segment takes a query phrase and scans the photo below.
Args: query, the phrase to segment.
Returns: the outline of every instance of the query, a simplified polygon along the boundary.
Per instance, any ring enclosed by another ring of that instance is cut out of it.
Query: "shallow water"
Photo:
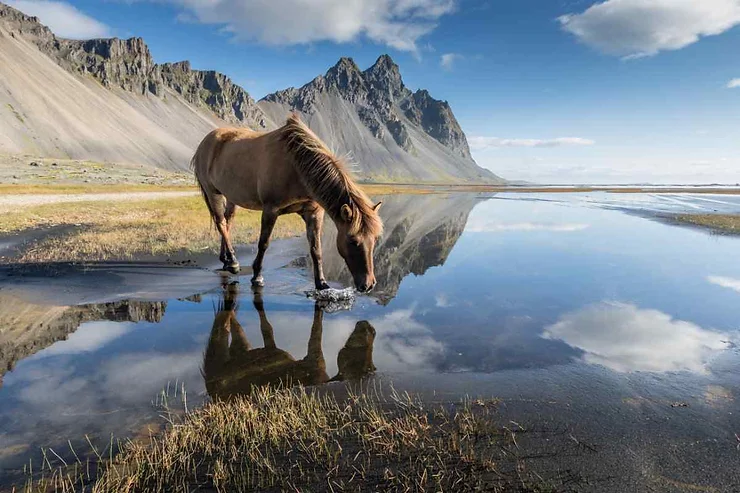
[[[384,198],[385,235],[375,254],[378,285],[373,297],[359,297],[352,309],[323,314],[303,293],[311,287],[301,241],[278,242],[270,252],[266,287],[255,296],[247,283],[222,287],[222,278],[208,270],[116,264],[93,267],[55,266],[29,274],[7,269],[0,275],[0,320],[19,334],[15,344],[0,348],[0,360],[13,368],[1,376],[0,405],[0,473],[8,479],[43,446],[52,446],[61,457],[70,457],[68,438],[80,453],[86,436],[103,446],[111,438],[146,434],[149,425],[159,426],[163,388],[172,407],[196,406],[212,395],[226,395],[285,378],[336,389],[377,369],[372,379],[437,400],[458,399],[465,395],[501,398],[501,418],[557,434],[525,438],[532,449],[554,451],[539,467],[572,469],[588,477],[586,490],[682,491],[678,485],[737,491],[740,437],[740,353],[740,240],[650,219],[655,212],[740,212],[737,196],[617,194],[534,194],[393,196]],[[328,233],[324,243],[327,277],[338,287],[350,281]]]

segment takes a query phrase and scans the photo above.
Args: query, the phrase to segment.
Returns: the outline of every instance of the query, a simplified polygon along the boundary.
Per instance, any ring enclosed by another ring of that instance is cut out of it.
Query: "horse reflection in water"
[[[204,357],[203,373],[208,394],[214,399],[225,399],[235,395],[249,394],[254,387],[270,385],[318,385],[332,381],[357,380],[375,372],[372,357],[375,329],[366,321],[359,321],[338,356],[338,374],[331,379],[327,373],[322,347],[323,309],[315,303],[306,356],[298,361],[290,354],[276,346],[273,328],[266,315],[260,288],[254,289],[253,304],[258,314],[264,347],[253,348],[236,316],[237,309],[238,283],[224,286],[223,299],[219,304]]]

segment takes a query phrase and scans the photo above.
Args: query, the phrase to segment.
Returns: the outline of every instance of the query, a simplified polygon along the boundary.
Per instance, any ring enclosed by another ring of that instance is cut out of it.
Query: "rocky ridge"
[[[267,129],[269,123],[250,95],[228,77],[218,72],[194,70],[187,61],[175,63],[156,64],[147,45],[142,38],[136,37],[124,40],[116,38],[84,40],[71,40],[56,37],[50,29],[40,23],[38,18],[26,15],[19,11],[0,3],[0,20],[4,20],[13,34],[17,33],[35,44],[43,52],[67,70],[73,72],[94,77],[106,88],[119,88],[136,94],[164,97],[166,88],[171,89],[189,103],[206,108],[227,123],[245,125],[255,129]]]
[[[401,148],[408,152],[414,152],[414,145],[407,128],[409,123],[419,126],[426,133],[463,158],[472,160],[466,137],[447,102],[434,99],[426,90],[420,89],[413,93],[404,85],[398,65],[387,55],[381,55],[372,67],[364,71],[360,70],[351,58],[343,58],[323,76],[319,76],[299,89],[291,88],[268,95],[262,100],[284,104],[308,114],[316,111],[315,104],[321,93],[335,94],[347,101],[357,105],[360,119],[376,138],[382,139],[387,132]],[[402,120],[401,116],[405,116],[408,122]]]

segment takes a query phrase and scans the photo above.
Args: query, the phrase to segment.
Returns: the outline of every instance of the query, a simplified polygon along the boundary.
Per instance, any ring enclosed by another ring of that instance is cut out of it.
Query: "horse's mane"
[[[343,205],[348,205],[353,211],[349,234],[380,236],[383,228],[382,222],[371,201],[354,181],[341,160],[302,122],[297,114],[293,113],[282,128],[278,130],[281,140],[286,145],[303,184],[318,202],[334,217],[338,216]]]

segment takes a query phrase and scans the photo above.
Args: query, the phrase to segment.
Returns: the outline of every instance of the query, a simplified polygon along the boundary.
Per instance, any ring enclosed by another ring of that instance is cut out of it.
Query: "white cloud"
[[[604,302],[564,315],[558,322],[546,328],[542,336],[547,339],[561,340],[573,347],[584,351],[583,360],[588,363],[599,364],[619,372],[636,371],[666,372],[671,371],[690,371],[704,373],[706,364],[712,354],[730,347],[727,334],[707,330],[691,322],[672,319],[669,315],[657,310],[641,309],[633,305],[613,302]]]
[[[740,23],[740,2],[736,0],[608,0],[593,5],[582,13],[565,15],[558,19],[564,29],[578,37],[583,42],[605,53],[630,58],[634,58],[654,55],[661,51],[677,50],[694,43],[704,36],[718,35]]]
[[[317,0],[313,1],[293,0],[168,0],[188,10],[199,22],[220,25],[237,40],[255,40],[268,45],[290,45],[326,41],[341,43],[354,41],[363,36],[373,41],[402,51],[417,52],[417,41],[435,29],[439,18],[455,10],[456,0]]]
[[[374,355],[377,367],[382,371],[405,371],[432,368],[444,356],[445,348],[443,344],[435,339],[430,329],[414,319],[413,309],[402,309],[387,313],[379,319],[371,320],[372,325],[376,328],[378,336],[375,342],[375,350]]]
[[[439,308],[448,308],[452,306],[447,296],[443,293],[440,293],[435,296],[435,306]]]
[[[740,86],[740,78],[734,78],[728,82],[726,87],[730,89],[737,88],[739,88]]]
[[[40,0],[6,0],[7,4],[29,15],[38,17],[42,24],[46,25],[59,37],[71,39],[87,39],[111,37],[111,29],[106,25],[85,14],[70,4],[63,2]]]
[[[734,290],[740,293],[740,279],[736,279],[732,278],[717,276],[710,276],[707,278],[709,282],[719,286]]]
[[[545,148],[569,146],[590,146],[596,144],[593,140],[575,137],[564,137],[552,139],[510,139],[494,137],[474,136],[468,139],[469,144],[471,149],[475,151],[483,150],[492,148],[513,147]]]
[[[440,66],[445,70],[450,72],[453,68],[454,64],[457,60],[461,60],[463,57],[462,55],[455,53],[446,53],[441,55],[440,60]]]
[[[66,355],[77,354],[96,351],[129,332],[135,324],[131,323],[127,323],[104,321],[99,322],[91,322],[84,324],[77,330],[69,336],[67,340],[58,342],[38,353],[37,357],[41,358],[54,355]]]

